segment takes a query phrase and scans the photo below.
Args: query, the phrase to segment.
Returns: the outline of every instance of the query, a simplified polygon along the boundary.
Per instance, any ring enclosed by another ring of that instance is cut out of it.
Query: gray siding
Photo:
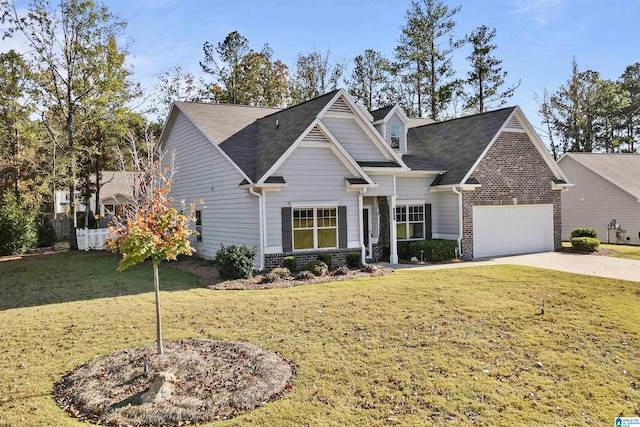
[[[382,161],[387,160],[374,144],[371,140],[354,119],[347,118],[325,117],[322,121],[345,149],[356,161]]]
[[[288,185],[280,191],[266,193],[267,227],[267,252],[274,253],[281,252],[282,242],[281,207],[290,206],[290,202],[313,202],[336,201],[338,205],[347,206],[347,227],[349,247],[358,247],[359,237],[359,227],[358,192],[347,192],[345,177],[351,175],[348,170],[329,148],[299,146],[273,175],[283,176]]]
[[[397,199],[402,200],[427,200],[427,203],[432,203],[433,197],[433,193],[430,192],[428,187],[433,180],[433,177],[417,177],[401,176],[401,175],[396,178],[396,183]]]
[[[459,235],[459,220],[458,195],[452,192],[435,192],[435,202],[433,206],[433,233],[443,235],[441,234]]]
[[[639,245],[640,241],[638,234],[640,230],[640,203],[632,196],[580,164],[571,158],[565,157],[559,165],[567,177],[575,186],[562,193],[562,240],[568,240],[572,229],[580,227],[587,227],[594,228],[598,233],[598,237],[603,243],[607,243],[607,225],[613,218],[626,230],[624,243]],[[615,231],[610,233],[610,243],[616,243]]]
[[[369,174],[369,177],[379,186],[372,188],[368,188],[366,195],[369,196],[390,196],[394,194],[393,183],[393,179],[392,175],[387,175]]]
[[[237,170],[197,129],[183,114],[179,113],[165,145],[165,150],[168,154],[175,149],[178,167],[174,177],[171,194],[178,209],[180,200],[191,201],[203,199],[206,207],[202,209],[202,242],[194,245],[199,255],[209,259],[213,258],[220,245],[242,244],[251,247],[255,246],[259,248],[259,229],[258,198],[237,187],[243,178]]]

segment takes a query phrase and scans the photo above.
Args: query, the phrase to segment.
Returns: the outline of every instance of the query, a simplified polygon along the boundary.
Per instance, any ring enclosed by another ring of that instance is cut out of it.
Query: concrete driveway
[[[393,265],[393,269],[413,268],[429,270],[434,269],[459,268],[492,265],[503,265],[507,264],[528,266],[556,270],[565,272],[581,274],[640,282],[640,260],[633,260],[603,256],[590,255],[560,252],[546,252],[540,253],[476,260],[469,262],[423,266],[407,265]]]

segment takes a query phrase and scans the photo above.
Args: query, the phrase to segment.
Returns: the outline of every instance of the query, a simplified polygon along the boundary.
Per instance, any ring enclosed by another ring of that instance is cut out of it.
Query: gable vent
[[[507,122],[505,126],[505,130],[510,131],[524,131],[518,119],[514,116],[512,116]]]
[[[332,112],[347,113],[352,113],[352,111],[350,108],[343,99],[342,97],[341,97],[332,104],[328,111]]]
[[[317,142],[326,143],[327,139],[323,133],[316,127],[315,127],[304,137],[303,141],[306,142]]]

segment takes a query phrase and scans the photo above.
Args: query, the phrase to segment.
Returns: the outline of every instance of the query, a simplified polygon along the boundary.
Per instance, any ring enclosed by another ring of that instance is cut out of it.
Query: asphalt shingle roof
[[[510,107],[489,112],[426,125],[408,129],[408,154],[403,156],[403,160],[412,170],[448,170],[445,174],[438,177],[432,185],[442,185],[465,184],[461,182],[516,107]]]
[[[393,106],[389,106],[378,109],[370,112],[374,122],[382,119],[385,118],[394,106],[392,105]]]
[[[567,153],[566,156],[573,159],[638,199],[640,199],[640,154],[626,154],[618,153],[614,154],[608,153]]]

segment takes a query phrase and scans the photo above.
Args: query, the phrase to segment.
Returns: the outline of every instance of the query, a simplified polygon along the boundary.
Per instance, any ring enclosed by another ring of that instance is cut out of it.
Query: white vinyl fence
[[[109,237],[109,228],[85,229],[78,228],[76,231],[78,249],[87,251],[90,250],[105,250],[106,242]]]

